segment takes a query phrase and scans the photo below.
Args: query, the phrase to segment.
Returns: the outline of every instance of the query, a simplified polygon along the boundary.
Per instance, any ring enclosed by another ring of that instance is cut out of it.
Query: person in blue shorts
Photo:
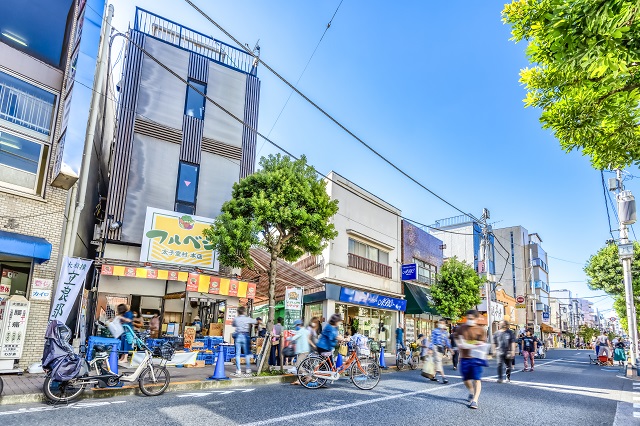
[[[469,310],[466,315],[466,323],[458,328],[454,337],[460,352],[459,370],[465,385],[469,392],[468,399],[470,408],[474,409],[478,409],[478,400],[481,390],[481,380],[483,368],[486,364],[486,359],[474,358],[472,350],[476,348],[484,347],[487,337],[487,333],[485,328],[477,325],[478,312],[474,310]]]

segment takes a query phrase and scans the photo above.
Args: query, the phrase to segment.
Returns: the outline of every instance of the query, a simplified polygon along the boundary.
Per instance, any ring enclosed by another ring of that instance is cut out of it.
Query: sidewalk
[[[225,363],[225,374],[231,380],[207,380],[214,372],[215,365],[208,365],[202,368],[168,367],[172,382],[166,392],[191,390],[210,389],[224,387],[236,387],[282,383],[287,383],[295,380],[295,376],[286,372],[292,366],[285,366],[285,375],[243,377],[239,378],[232,376],[236,369],[234,363]],[[0,398],[0,405],[39,402],[46,401],[42,391],[45,374],[25,374],[19,375],[1,375],[4,385],[4,389]],[[83,398],[103,398],[126,395],[140,394],[137,383],[131,383],[119,388],[86,390],[83,394]],[[388,372],[395,371],[395,355],[385,355],[385,361],[388,369],[383,371]],[[258,367],[252,364],[254,375]],[[126,369],[126,372],[132,372],[134,369]],[[121,374],[123,367],[118,367]]]

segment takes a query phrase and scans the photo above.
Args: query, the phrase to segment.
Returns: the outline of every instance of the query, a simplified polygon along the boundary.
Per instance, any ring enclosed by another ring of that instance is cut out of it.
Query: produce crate
[[[103,345],[107,347],[114,345],[116,345],[119,351],[121,343],[120,339],[102,337],[94,336],[89,336],[87,349],[86,356],[87,361],[91,361],[93,357],[93,347],[96,345]]]

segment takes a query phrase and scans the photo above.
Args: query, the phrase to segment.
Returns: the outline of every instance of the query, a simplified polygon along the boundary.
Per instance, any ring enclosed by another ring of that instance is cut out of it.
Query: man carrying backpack
[[[515,334],[509,327],[509,323],[504,320],[500,322],[500,329],[494,334],[493,339],[494,350],[497,355],[497,363],[498,383],[503,383],[503,364],[506,365],[506,378],[509,383],[516,349],[516,339]]]

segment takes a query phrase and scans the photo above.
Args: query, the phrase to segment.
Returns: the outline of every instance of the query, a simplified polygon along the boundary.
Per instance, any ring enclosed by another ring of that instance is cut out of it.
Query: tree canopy
[[[269,270],[269,304],[268,325],[273,324],[275,300],[276,268],[278,258],[290,261],[296,260],[305,253],[319,254],[329,241],[337,236],[334,225],[328,221],[338,210],[338,202],[331,200],[326,191],[326,182],[318,178],[314,169],[308,165],[305,157],[295,160],[279,155],[271,155],[260,159],[261,169],[255,173],[234,184],[231,199],[223,204],[221,213],[204,233],[218,252],[220,264],[232,267],[254,267],[249,251],[253,247],[261,247],[271,254]]]
[[[456,320],[462,317],[466,311],[473,308],[480,303],[480,288],[483,284],[483,279],[477,275],[473,267],[463,261],[458,260],[456,256],[445,261],[439,273],[436,278],[436,282],[431,288],[431,294],[436,308],[441,315]]]
[[[603,290],[614,298],[614,302],[613,306],[619,317],[623,328],[627,329],[627,318],[625,296],[625,292],[623,280],[623,268],[618,255],[618,248],[616,244],[608,244],[591,257],[585,266],[584,270],[589,279],[588,284],[592,290]],[[634,242],[634,257],[632,263],[632,281],[636,304],[636,309],[640,308],[638,301],[640,294],[640,242]]]
[[[528,41],[527,54],[533,67],[521,70],[520,77],[528,92],[524,101],[527,107],[539,107],[542,111],[540,120],[544,128],[551,129],[566,152],[577,150],[590,157],[592,165],[598,169],[624,167],[640,163],[640,36],[640,2],[636,0],[517,0],[505,5],[502,15],[504,22],[511,26],[514,42]]]

